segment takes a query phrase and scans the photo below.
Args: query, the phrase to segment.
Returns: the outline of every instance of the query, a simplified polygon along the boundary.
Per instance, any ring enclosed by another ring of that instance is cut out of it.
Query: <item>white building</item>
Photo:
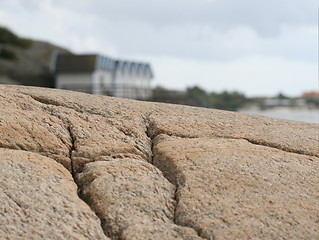
[[[150,82],[153,77],[152,70],[150,64],[130,61],[115,60],[111,58],[98,55],[68,55],[58,55],[55,61],[56,84],[56,88],[96,94],[135,99],[146,99],[151,97],[151,89]]]

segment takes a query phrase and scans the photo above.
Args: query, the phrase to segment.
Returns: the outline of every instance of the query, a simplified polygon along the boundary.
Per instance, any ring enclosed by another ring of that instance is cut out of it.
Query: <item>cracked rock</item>
[[[0,239],[117,239],[124,240],[147,239],[214,239],[319,239],[319,187],[319,129],[317,124],[290,121],[217,110],[156,103],[144,102],[51,89],[0,85]]]
[[[92,208],[97,214],[101,220],[105,234],[113,239],[201,239],[193,229],[179,226],[174,223],[174,215],[176,203],[174,199],[175,186],[166,180],[159,170],[147,162],[134,159],[124,158],[90,163],[85,166],[83,172],[78,175],[78,182],[82,191],[83,198]]]
[[[85,164],[92,161],[99,161],[109,157],[117,158],[122,157],[132,157],[147,161],[151,158],[150,141],[145,134],[145,126],[142,125],[142,120],[131,118],[129,120],[123,119],[117,119],[114,117],[110,117],[106,118],[98,115],[94,115],[86,117],[87,121],[80,118],[70,118],[70,129],[74,138],[74,150],[72,154],[73,165],[75,172],[80,172]]]
[[[311,157],[252,144],[245,140],[210,138],[195,138],[191,139],[161,136],[154,148],[154,165],[158,167],[170,181],[176,184],[178,188],[177,196],[178,202],[176,213],[176,223],[196,229],[202,237],[209,239],[263,239],[319,239],[318,227],[319,199],[319,158]]]
[[[77,187],[71,175],[64,167],[53,160],[35,153],[18,150],[0,149],[0,233],[1,239],[83,239],[108,239],[104,234],[101,228],[99,219],[96,216],[90,209],[77,195]]]
[[[3,93],[1,90],[0,94],[1,110],[0,119],[0,147],[4,148],[17,149],[41,153],[41,154],[52,158],[63,165],[69,170],[71,169],[71,163],[69,157],[69,148],[71,147],[69,134],[62,121],[59,119],[43,111],[38,103],[31,103],[29,98],[23,95],[16,96]]]

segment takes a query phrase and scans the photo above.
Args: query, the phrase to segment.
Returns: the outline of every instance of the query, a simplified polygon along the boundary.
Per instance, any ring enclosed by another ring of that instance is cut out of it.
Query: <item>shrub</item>
[[[31,47],[32,43],[32,40],[19,37],[9,30],[7,28],[3,27],[0,26],[0,44],[3,44],[15,46],[22,48],[27,48]]]
[[[2,48],[0,48],[0,58],[10,60],[17,60],[17,57],[14,51],[8,49],[4,47]]]

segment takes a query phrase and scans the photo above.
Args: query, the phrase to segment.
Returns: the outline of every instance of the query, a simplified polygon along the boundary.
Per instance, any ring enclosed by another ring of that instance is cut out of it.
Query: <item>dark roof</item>
[[[58,55],[56,61],[56,72],[71,72],[93,72],[96,68],[97,55],[78,55],[64,54],[62,55]]]
[[[86,55],[81,55],[63,54],[57,56],[56,63],[56,67],[55,69],[56,73],[78,73],[93,72],[96,70],[106,70],[120,72],[132,73],[136,74],[147,75],[153,78],[153,73],[150,64],[146,63],[132,61],[118,60],[103,56],[94,54]]]

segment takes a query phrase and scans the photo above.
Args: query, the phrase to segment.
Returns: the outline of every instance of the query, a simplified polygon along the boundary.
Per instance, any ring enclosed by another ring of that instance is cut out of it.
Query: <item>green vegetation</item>
[[[317,96],[301,97],[291,97],[287,96],[282,93],[278,93],[276,96],[270,97],[254,97],[248,98],[242,93],[235,91],[232,92],[228,91],[224,91],[219,93],[213,92],[209,93],[197,86],[186,88],[186,91],[174,91],[166,89],[162,87],[156,87],[153,91],[153,97],[149,100],[152,101],[195,106],[202,107],[211,108],[234,111],[241,109],[257,108],[262,110],[270,108],[281,107],[302,108],[311,109],[319,107],[319,100]],[[268,100],[274,100],[269,102]]]
[[[8,29],[0,26],[0,44],[5,44],[14,46],[26,49],[27,48],[29,48],[32,44],[32,40],[18,37],[18,36]]]
[[[21,38],[16,35],[12,32],[6,28],[0,26],[0,59],[12,60],[16,60],[18,59],[17,55],[14,50],[11,49],[11,47],[16,47],[24,49],[30,48],[32,44],[32,40],[24,38]]]
[[[2,47],[1,49],[0,47],[0,58],[10,60],[17,60],[17,56],[15,52],[11,50],[6,47]]]
[[[235,111],[241,108],[249,101],[245,96],[245,95],[236,91],[232,92],[224,91],[221,93],[212,93],[211,96],[212,100],[212,104],[208,107],[214,108],[228,110]]]
[[[156,87],[153,91],[153,96],[150,100],[152,101],[170,103],[187,105],[203,107],[210,108],[214,108],[235,111],[242,107],[247,103],[248,99],[243,94],[236,91],[232,92],[224,91],[220,93],[216,93],[214,92],[208,93],[204,90],[197,86],[187,88],[186,92],[181,92],[168,90],[162,87]]]
[[[27,39],[14,33],[6,27],[0,26],[0,81],[7,82],[6,79],[13,83],[22,85],[48,87],[54,87],[54,76],[50,69],[51,57],[53,52],[69,53],[68,49],[64,49],[46,42]]]

